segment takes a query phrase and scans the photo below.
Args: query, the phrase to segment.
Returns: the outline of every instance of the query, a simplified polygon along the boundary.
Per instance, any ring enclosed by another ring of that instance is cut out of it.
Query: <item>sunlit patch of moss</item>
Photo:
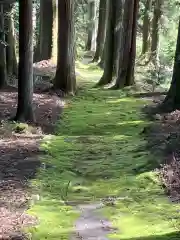
[[[36,231],[36,239],[45,239],[43,233],[43,228],[47,239],[66,239],[71,232],[72,223],[76,214],[68,207],[63,207],[61,200],[77,202],[87,202],[99,201],[103,198],[110,196],[119,198],[116,202],[114,207],[108,207],[104,208],[104,213],[114,224],[120,230],[110,236],[115,239],[152,240],[179,239],[179,234],[175,232],[179,225],[179,218],[178,205],[170,204],[164,194],[159,182],[159,178],[154,170],[158,165],[159,160],[151,156],[145,147],[146,143],[144,139],[139,134],[145,126],[149,123],[144,117],[141,111],[142,106],[147,103],[144,100],[126,96],[124,91],[103,90],[91,88],[82,88],[76,97],[68,101],[68,105],[65,109],[61,119],[57,125],[56,135],[45,139],[42,143],[42,148],[46,150],[48,155],[41,161],[51,166],[45,169],[40,171],[35,184],[38,189],[41,189],[41,194],[48,202],[42,198],[39,204],[34,206],[31,211],[39,216],[41,221],[39,228]],[[83,80],[82,85],[88,87],[93,86],[92,82],[86,81],[89,76]],[[94,81],[94,73],[89,72]],[[86,70],[81,70],[85,75]]]
[[[44,198],[39,201],[39,203],[36,203],[29,212],[29,214],[33,215],[38,216],[39,225],[31,229],[30,230],[34,240],[38,239],[36,240],[42,239],[40,240],[50,239],[54,240],[56,239],[65,240],[69,239],[69,237],[73,230],[72,227],[76,218],[77,218],[77,214],[68,207],[64,206],[59,197],[59,201],[58,199],[54,199],[50,196],[49,198]]]

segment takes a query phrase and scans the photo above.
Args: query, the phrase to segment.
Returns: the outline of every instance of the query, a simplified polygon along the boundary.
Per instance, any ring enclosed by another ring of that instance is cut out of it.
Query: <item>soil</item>
[[[34,63],[33,66],[34,71],[34,75],[41,76],[45,76],[54,77],[56,72],[56,63],[55,63],[50,59],[48,60],[43,60],[39,62]]]
[[[7,240],[12,239],[16,240],[25,239],[28,237],[24,235],[22,229],[27,226],[31,226],[37,223],[37,219],[25,213],[27,208],[30,197],[29,191],[30,183],[29,181],[35,176],[37,169],[40,165],[39,156],[45,153],[39,149],[39,144],[44,135],[54,132],[54,123],[57,121],[63,106],[63,101],[55,94],[42,93],[41,89],[45,86],[40,84],[35,90],[34,97],[34,109],[36,120],[30,128],[20,133],[16,133],[10,126],[8,119],[15,115],[17,103],[17,93],[16,88],[5,89],[0,91],[0,119],[1,123],[0,128],[0,203],[0,240]]]
[[[153,105],[146,107],[146,112],[152,121],[152,124],[144,129],[142,133],[145,134],[146,138],[148,141],[147,146],[149,150],[156,160],[157,170],[160,174],[160,175],[165,192],[168,194],[169,199],[173,202],[180,202],[180,110],[178,110],[168,113],[157,112],[153,115],[154,109],[158,109],[158,105],[162,102],[160,98],[159,102],[156,98]]]

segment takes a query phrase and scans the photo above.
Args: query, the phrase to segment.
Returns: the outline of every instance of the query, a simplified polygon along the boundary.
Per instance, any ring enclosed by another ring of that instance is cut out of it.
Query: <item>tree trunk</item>
[[[9,6],[8,11],[8,16],[6,17],[7,31],[7,43],[8,45],[6,50],[7,62],[7,71],[9,75],[13,75],[18,76],[18,68],[16,52],[16,41],[15,37],[14,22],[13,15],[12,6]]]
[[[74,22],[74,0],[59,0],[58,3],[58,51],[57,66],[56,75],[54,81],[54,87],[55,89],[59,89],[64,92],[70,94],[74,94],[76,89],[75,65],[75,44],[74,33],[75,29]]]
[[[96,43],[96,51],[93,60],[93,62],[98,62],[100,57],[102,57],[103,51],[104,43],[106,28],[106,20],[107,4],[107,0],[100,0],[99,5],[99,16],[98,29]]]
[[[162,8],[163,0],[155,0],[155,3],[153,17],[152,23],[151,44],[151,54],[150,59],[155,66],[158,66],[159,64],[159,52],[158,54],[159,46],[159,35],[160,25],[160,21],[162,14]]]
[[[19,75],[18,84],[18,102],[17,113],[15,119],[17,121],[23,121],[21,122],[29,121],[33,121],[34,117],[32,105],[33,97],[33,34],[32,11],[32,0],[28,0],[24,1],[19,1],[19,66],[18,77]]]
[[[118,76],[114,88],[117,89],[134,84],[134,69],[135,65],[136,49],[136,44],[137,22],[137,18],[139,2],[138,0],[125,0],[124,7],[123,21],[121,35],[119,51],[119,61]]]
[[[47,60],[52,58],[54,60],[57,56],[57,0],[41,0],[40,3],[40,30],[39,39],[37,43],[35,55],[36,59],[36,61]]]
[[[142,51],[142,55],[144,55],[149,51],[150,39],[150,28],[151,22],[150,13],[152,5],[152,0],[146,0],[145,7],[145,9],[143,19],[143,36]]]
[[[179,24],[177,42],[175,56],[174,66],[172,80],[170,88],[166,97],[162,105],[162,108],[168,111],[172,111],[176,109],[180,109],[180,72],[180,21],[179,19]]]
[[[88,35],[88,37],[86,47],[86,51],[95,51],[96,47],[96,31],[97,33],[96,24],[96,4],[95,0],[89,0],[88,7],[89,15],[88,13],[89,18]]]
[[[40,4],[38,5],[37,3],[36,8],[36,43],[34,47],[34,51],[33,60],[34,62],[38,62],[40,58],[40,39],[41,29],[40,14],[41,10],[40,8]]]
[[[58,8],[57,9],[58,5],[58,4],[57,0],[52,0],[53,17],[52,20],[53,20],[52,23],[52,35],[51,50],[51,58],[55,63],[57,60],[57,44],[58,28],[58,10],[57,12]]]
[[[104,69],[105,55],[105,43],[104,45],[101,58],[100,62],[98,64],[99,67],[103,69]]]
[[[135,83],[134,74],[135,67],[136,55],[136,46],[137,28],[137,22],[139,6],[139,0],[134,0],[133,20],[132,27],[132,32],[131,45],[130,49],[129,58],[127,74],[125,85],[126,86],[130,86],[134,84]]]
[[[0,5],[0,88],[2,88],[6,86],[7,82],[7,75],[6,58],[6,52],[5,37],[4,20],[4,7],[2,3]]]
[[[52,0],[41,0],[40,5],[40,57],[41,59],[39,60],[46,60],[51,58],[51,51],[52,33]]]
[[[107,10],[108,8],[108,20],[107,24],[106,37],[104,53],[104,72],[102,77],[98,83],[97,82],[97,86],[100,86],[105,85],[111,83],[113,75],[114,63],[114,49],[115,37],[114,32],[116,19],[115,14],[115,5],[113,1],[109,0],[107,1],[108,5]]]
[[[116,79],[118,77],[119,61],[119,51],[121,39],[122,24],[123,10],[123,5],[122,0],[117,0],[114,6],[115,18],[116,18],[115,22],[114,37],[114,69],[114,78]]]

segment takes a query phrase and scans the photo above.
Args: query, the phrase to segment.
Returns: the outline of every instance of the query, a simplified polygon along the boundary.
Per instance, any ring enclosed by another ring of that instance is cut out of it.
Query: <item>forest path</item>
[[[80,204],[76,206],[76,210],[78,211],[80,215],[78,219],[76,221],[74,225],[74,229],[75,233],[71,238],[71,240],[76,240],[80,239],[87,240],[108,240],[108,234],[109,234],[115,231],[114,230],[112,223],[101,214],[98,210],[103,208],[106,206],[101,202],[92,203]],[[82,62],[83,64],[87,65],[92,59],[92,57],[85,57]]]
[[[123,240],[127,239],[138,240],[155,240],[179,239],[176,232],[179,225],[177,206],[170,203],[164,195],[164,191],[160,185],[156,170],[159,165],[159,159],[149,152],[146,139],[142,136],[143,129],[151,123],[142,112],[142,108],[151,102],[141,96],[133,96],[134,92],[127,95],[125,90],[114,91],[94,88],[102,72],[92,64],[77,63],[78,70],[83,77],[77,79],[80,88],[77,95],[72,99],[66,99],[62,119],[56,123],[56,134],[44,139],[41,144],[41,149],[45,150],[48,156],[42,160],[47,163],[47,167],[36,176],[36,185],[41,199],[31,207],[30,211],[40,219],[39,224],[33,232],[33,239],[65,240],[69,239],[74,240],[82,239],[87,240],[105,240],[113,238]],[[116,199],[112,206],[108,204],[107,199]],[[64,201],[69,203],[67,206]]]
[[[114,230],[110,221],[104,218],[104,216],[98,212],[98,209],[100,209],[104,207],[104,203],[91,203],[87,204],[83,204],[76,206],[76,208],[79,212],[80,213],[80,217],[76,220],[74,228],[75,228],[75,233],[71,238],[71,240],[76,240],[80,239],[87,240],[108,240],[108,234],[113,232]]]

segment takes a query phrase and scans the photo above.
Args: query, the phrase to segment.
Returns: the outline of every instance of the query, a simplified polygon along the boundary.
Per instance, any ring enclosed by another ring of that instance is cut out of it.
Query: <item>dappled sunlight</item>
[[[180,235],[180,232],[176,231],[175,232],[173,228],[171,231],[166,231],[166,226],[161,225],[161,226],[159,227],[164,228],[164,232],[159,232],[159,234],[156,233],[152,234],[149,233],[144,235],[142,234],[138,234],[142,236],[138,236],[127,237],[129,236],[121,238],[121,240],[168,240],[172,239],[174,240],[178,240]],[[119,236],[115,235],[117,236],[112,236],[112,239],[118,239],[116,238],[121,236],[119,234]],[[139,231],[141,231],[140,229]],[[147,231],[148,233],[148,230]]]
[[[122,140],[128,138],[129,138],[129,136],[123,135],[116,135],[112,137],[114,138],[112,139],[117,140]]]
[[[77,76],[77,83],[79,88],[83,87],[88,86],[89,88],[94,86],[99,80],[100,79],[102,74],[102,70],[94,64],[84,64],[80,62],[79,61],[76,65],[76,70],[79,74],[79,76]],[[97,89],[92,89],[95,91],[97,91]]]
[[[139,239],[146,240],[153,240],[158,239],[158,237],[162,236],[162,231],[163,233],[163,235],[168,234],[174,231],[173,227],[169,228],[169,223],[166,221],[162,221],[158,222],[158,220],[154,219],[154,222],[149,222],[149,223],[142,218],[136,216],[135,214],[130,217],[126,219],[123,216],[123,213],[122,216],[122,217],[117,217],[117,219],[119,226],[122,226],[121,228],[121,232],[123,232],[123,225],[124,227],[125,225],[127,229],[127,233],[125,234],[121,233],[112,235],[112,239],[123,239],[141,240]],[[163,240],[166,239],[166,238],[165,238],[162,237]],[[176,235],[176,237],[180,236],[178,235]],[[167,240],[171,239],[171,238],[167,238],[168,239]],[[180,238],[176,238],[177,240],[178,239]]]
[[[92,63],[86,64],[82,63],[84,62],[76,61],[76,69],[84,71],[82,70],[92,70],[87,72],[89,73],[87,74],[92,75],[92,71],[100,73],[102,73],[102,69],[100,69],[97,65],[97,63]]]
[[[93,0],[46,0],[28,1],[2,0],[0,6],[1,39],[0,82],[0,156],[0,240],[91,240],[180,240],[180,140],[180,126],[180,97],[178,90],[180,39],[179,7],[178,1],[148,0],[135,1]],[[176,42],[175,33],[178,37]]]
[[[84,64],[80,61],[76,61],[76,68],[79,69],[88,69],[89,65],[88,67],[88,64]]]
[[[135,121],[131,121],[121,122],[117,123],[117,125],[121,125],[132,124],[140,124],[145,122],[141,120],[137,121],[139,120]]]
[[[54,199],[49,198],[49,199],[46,198],[41,201],[32,208],[29,212],[31,215],[35,215],[35,217],[38,212],[39,224],[39,225],[34,228],[30,229],[30,231],[33,235],[33,239],[35,240],[42,239],[57,239],[61,240],[68,239],[69,236],[72,231],[72,226],[74,221],[78,216],[78,214],[74,211],[72,211],[70,207],[65,206],[62,204],[60,198],[59,201]]]
[[[140,102],[140,100],[133,98],[122,98],[124,99],[118,98],[120,99],[112,100],[107,101],[107,103],[118,103],[125,102],[129,103]]]
[[[174,220],[178,216],[177,207],[169,204],[167,200],[163,196],[163,190],[160,185],[157,173],[153,171],[156,166],[156,162],[145,148],[146,141],[141,138],[139,134],[148,123],[144,118],[141,112],[142,105],[147,101],[131,98],[123,97],[122,91],[99,90],[97,95],[96,89],[82,89],[75,98],[68,102],[68,107],[64,109],[63,115],[56,128],[56,135],[47,137],[43,140],[41,146],[48,154],[42,161],[50,167],[40,170],[39,177],[35,185],[42,190],[42,195],[60,203],[62,201],[79,203],[100,201],[108,196],[114,197],[116,202],[114,207],[105,207],[104,214],[121,230],[110,237],[120,239],[130,239],[134,237],[141,238],[160,234],[163,230],[163,234],[173,231],[173,227],[177,224]],[[66,216],[68,221],[73,219],[75,215],[71,214]],[[53,212],[55,220],[58,225],[57,213]],[[41,206],[36,212],[41,211]],[[44,223],[45,228],[48,222]]]

